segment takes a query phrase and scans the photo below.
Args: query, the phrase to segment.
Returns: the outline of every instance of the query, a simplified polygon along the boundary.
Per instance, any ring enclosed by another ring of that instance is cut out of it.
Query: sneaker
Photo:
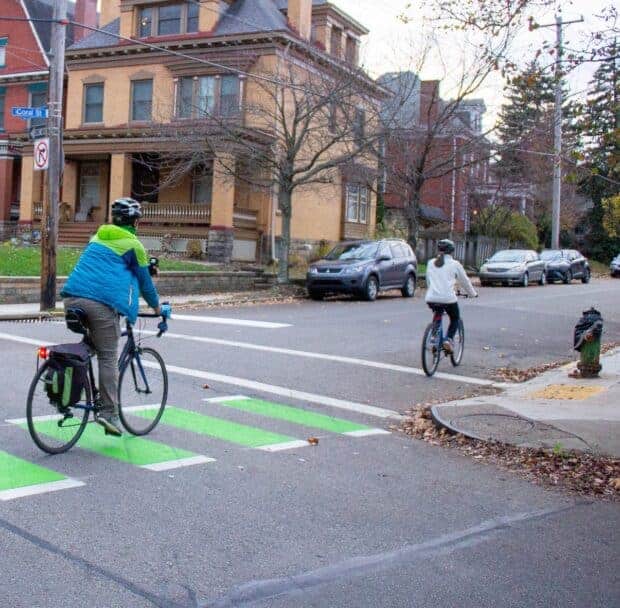
[[[104,428],[106,435],[112,435],[118,437],[122,436],[121,424],[118,416],[111,414],[99,414],[96,419],[96,422]]]
[[[443,343],[443,348],[446,353],[451,354],[453,353],[453,345],[452,340],[448,339],[446,339]]]

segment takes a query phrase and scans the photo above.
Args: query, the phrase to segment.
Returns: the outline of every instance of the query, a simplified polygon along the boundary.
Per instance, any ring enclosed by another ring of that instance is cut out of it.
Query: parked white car
[[[486,286],[496,283],[507,285],[515,284],[527,287],[531,282],[536,282],[540,285],[546,285],[546,278],[545,263],[534,250],[518,250],[502,250],[497,252],[481,266],[479,273],[481,285]]]

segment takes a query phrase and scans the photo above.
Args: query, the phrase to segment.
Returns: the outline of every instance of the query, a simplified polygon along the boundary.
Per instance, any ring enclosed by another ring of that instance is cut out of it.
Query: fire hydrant
[[[602,368],[600,362],[601,340],[603,328],[603,319],[599,311],[592,307],[590,310],[584,311],[579,321],[575,327],[574,336],[574,349],[580,352],[580,361],[576,364],[582,378],[593,378],[597,377]]]

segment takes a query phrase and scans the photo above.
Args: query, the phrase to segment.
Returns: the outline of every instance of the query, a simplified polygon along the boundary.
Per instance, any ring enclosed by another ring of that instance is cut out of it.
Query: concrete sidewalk
[[[574,364],[550,371],[530,381],[508,387],[502,394],[477,397],[434,406],[432,410],[435,421],[455,431],[475,438],[487,440],[491,439],[521,446],[585,450],[597,453],[620,457],[620,348],[601,358],[603,369],[598,379],[576,379],[569,377],[568,373],[575,368]]]

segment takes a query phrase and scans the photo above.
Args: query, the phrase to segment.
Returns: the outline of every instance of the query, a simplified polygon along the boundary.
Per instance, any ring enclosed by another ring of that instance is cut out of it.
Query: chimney
[[[432,80],[430,81],[422,81],[420,87],[420,123],[423,125],[432,124],[437,118],[440,101],[439,92],[440,81],[436,80]]]
[[[97,27],[97,0],[77,0],[75,7],[74,20],[79,23],[93,27]],[[74,32],[73,41],[77,42],[92,33],[92,31],[78,26],[74,26]],[[107,2],[104,0],[103,5]]]
[[[312,31],[312,0],[288,0],[287,16],[291,25],[303,39],[310,40]]]
[[[101,0],[100,19],[101,28],[107,25],[116,19],[120,17],[120,8],[121,0]]]

